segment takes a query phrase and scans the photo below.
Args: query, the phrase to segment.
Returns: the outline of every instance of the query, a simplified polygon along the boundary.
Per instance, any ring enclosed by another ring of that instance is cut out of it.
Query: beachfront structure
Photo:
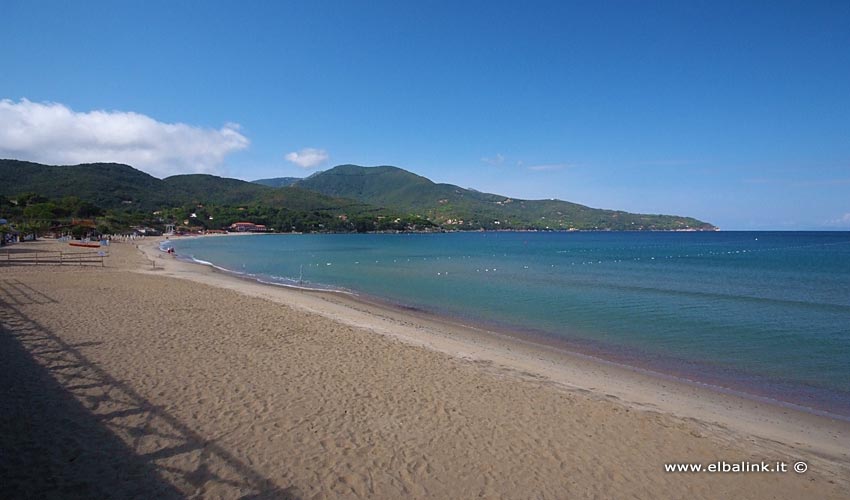
[[[230,225],[229,228],[230,231],[241,232],[267,232],[268,228],[264,225],[260,224],[255,224],[251,222],[237,222]]]

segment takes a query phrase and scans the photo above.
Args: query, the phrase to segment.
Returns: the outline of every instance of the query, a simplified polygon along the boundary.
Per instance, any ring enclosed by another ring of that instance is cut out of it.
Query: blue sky
[[[305,175],[339,164],[396,165],[438,181],[524,198],[559,198],[599,207],[642,212],[691,215],[729,229],[850,229],[850,2],[426,2],[58,2],[6,0],[2,9],[0,92],[0,155],[53,163],[84,161],[125,161],[158,176],[189,172],[208,172],[245,179]]]

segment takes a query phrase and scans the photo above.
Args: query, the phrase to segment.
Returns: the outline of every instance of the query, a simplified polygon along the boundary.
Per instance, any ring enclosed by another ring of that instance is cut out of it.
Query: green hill
[[[271,192],[273,188],[236,179],[226,178],[205,174],[188,174],[168,177],[162,181],[167,188],[181,203],[193,203],[231,205],[249,204],[255,202]]]
[[[341,213],[385,213],[386,210],[354,200],[330,196],[295,186],[288,186],[269,190],[259,199],[259,203],[277,207],[286,207],[306,211],[329,211]]]
[[[297,183],[298,186],[325,194],[355,199],[379,205],[421,209],[431,205],[434,200],[434,195],[439,194],[437,190],[438,185],[426,178],[396,167],[387,166],[371,167],[363,167],[352,165],[340,165],[329,170],[315,174]]]
[[[10,199],[22,193],[31,192],[52,199],[74,196],[105,209],[121,209],[150,211],[175,206],[204,204],[237,205],[265,204],[275,208],[286,208],[292,210],[341,210],[352,207],[363,207],[362,203],[349,200],[341,200],[322,194],[295,187],[274,188],[240,180],[203,174],[176,175],[161,180],[126,165],[110,163],[86,164],[71,166],[53,166],[15,160],[0,160],[0,195]]]
[[[51,166],[15,160],[0,160],[0,195],[10,199],[22,193],[29,192],[57,200],[71,195],[104,209],[146,212],[168,208],[208,205],[246,209],[251,206],[254,214],[266,214],[270,220],[291,220],[290,211],[302,220],[321,216],[315,227],[365,230],[428,226],[424,218],[447,229],[470,230],[484,229],[619,230],[712,230],[714,226],[689,217],[635,214],[619,211],[597,209],[559,200],[521,200],[433,182],[426,178],[393,166],[369,167],[344,165],[316,174],[283,188],[203,174],[177,175],[161,180],[126,165],[110,163],[87,164],[72,166]]]
[[[198,229],[219,229],[239,220],[249,220],[280,231],[331,231],[420,230],[433,228],[433,223],[355,200],[335,197],[293,186],[275,188],[249,182],[203,174],[179,175],[160,180],[126,165],[114,164],[93,164],[70,166],[51,166],[13,160],[0,160],[0,217],[6,216],[20,223],[36,225],[41,229],[67,223],[72,216],[97,216],[105,229],[122,230],[132,225],[150,225],[162,228],[167,222]]]
[[[448,228],[467,229],[541,229],[564,230],[572,229],[593,230],[681,230],[688,229],[711,230],[715,228],[709,224],[689,217],[662,215],[632,214],[627,212],[597,209],[559,200],[523,200],[461,188],[455,185],[435,183],[426,178],[393,166],[365,167],[353,165],[342,165],[314,175],[294,185],[332,196],[355,199],[365,203],[381,206],[424,217]]]
[[[256,183],[204,174],[187,174],[173,176],[162,179],[167,191],[181,204],[208,204],[232,206],[249,205],[261,205],[273,208],[282,208],[299,211],[326,211],[340,213],[348,211],[358,214],[362,212],[380,212],[379,208],[351,199],[346,199],[305,189],[299,186],[270,187]]]
[[[13,197],[24,192],[33,192],[52,199],[74,196],[104,208],[134,208],[146,210],[159,208],[176,197],[163,181],[126,165],[111,163],[84,164],[73,166],[52,166],[16,160],[0,159],[0,196]]]

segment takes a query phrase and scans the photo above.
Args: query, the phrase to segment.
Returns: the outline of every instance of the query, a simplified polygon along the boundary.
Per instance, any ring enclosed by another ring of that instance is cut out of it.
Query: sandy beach
[[[850,423],[741,397],[461,325],[437,317],[389,308],[340,294],[311,292],[259,284],[166,256],[150,240],[111,244],[105,266],[0,266],[0,372],[4,381],[0,403],[0,496],[7,498],[163,497],[174,498],[850,498]],[[664,472],[667,463],[787,463],[787,472],[704,473]],[[23,244],[17,248],[65,249],[67,244],[47,241]],[[794,472],[795,462],[806,462],[806,473]]]

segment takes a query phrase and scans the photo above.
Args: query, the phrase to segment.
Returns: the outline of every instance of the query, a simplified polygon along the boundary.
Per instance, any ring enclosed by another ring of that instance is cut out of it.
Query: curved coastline
[[[166,275],[227,289],[279,303],[350,326],[364,329],[401,342],[439,352],[498,372],[501,376],[518,377],[553,385],[569,392],[577,391],[596,399],[615,403],[633,411],[665,414],[696,423],[703,429],[724,442],[756,442],[770,454],[792,457],[806,457],[808,462],[826,460],[819,465],[828,470],[843,470],[850,461],[850,422],[841,416],[798,405],[666,374],[650,369],[627,365],[571,349],[553,347],[547,342],[536,342],[515,332],[479,327],[422,311],[403,308],[361,296],[267,285],[247,276],[224,272],[209,266],[175,259],[163,259],[156,243],[139,247],[148,256],[165,261]]]
[[[11,309],[39,322],[7,322],[10,342],[18,342],[49,367],[58,382],[131,447],[128,451],[161,473],[164,480],[186,495],[234,497],[298,489],[305,497],[346,496],[354,484],[363,498],[397,498],[411,495],[436,498],[593,496],[623,498],[744,496],[748,498],[845,498],[850,476],[850,424],[736,396],[572,353],[563,352],[423,312],[374,303],[360,296],[270,286],[255,279],[180,260],[159,252],[151,238],[137,242],[115,245],[105,268],[12,268],[2,277],[0,291]],[[703,475],[666,473],[668,463],[715,463],[719,460],[736,463],[808,463],[808,473]],[[81,384],[70,374],[92,376],[92,365],[116,394],[103,405],[101,384]],[[84,362],[70,365],[42,344],[47,334]],[[195,465],[198,453],[214,474],[198,482]],[[52,464],[73,472],[74,466],[58,454]],[[163,435],[188,438],[190,444],[177,446]],[[103,450],[91,443],[86,451],[102,458]],[[91,322],[90,307],[102,311],[99,322]],[[21,480],[39,475],[22,469]],[[6,438],[26,442],[27,433]],[[39,335],[26,335],[28,327],[38,329]]]
[[[457,327],[477,332],[483,336],[498,337],[506,341],[526,345],[534,349],[550,351],[572,358],[582,358],[592,362],[605,364],[627,372],[633,372],[656,379],[694,387],[724,395],[743,399],[759,404],[765,404],[839,421],[850,423],[850,413],[839,413],[823,407],[803,404],[799,401],[783,399],[775,391],[763,390],[768,380],[763,380],[761,384],[724,384],[709,371],[675,369],[673,365],[676,360],[661,359],[653,362],[634,354],[628,355],[617,351],[617,347],[596,342],[559,337],[551,333],[497,322],[478,321],[425,307],[421,305],[401,303],[382,297],[357,291],[338,288],[325,284],[300,285],[287,278],[278,278],[237,271],[188,255],[177,255],[176,259],[191,264],[205,266],[237,279],[251,281],[264,285],[304,292],[323,294],[340,294],[352,301],[374,308],[385,309],[390,313],[414,316],[422,320],[442,323],[449,327]],[[159,242],[159,250],[165,252],[171,239]],[[249,234],[213,235],[213,237],[243,237]],[[191,236],[192,239],[210,237],[206,236]],[[264,236],[259,234],[250,236]]]

